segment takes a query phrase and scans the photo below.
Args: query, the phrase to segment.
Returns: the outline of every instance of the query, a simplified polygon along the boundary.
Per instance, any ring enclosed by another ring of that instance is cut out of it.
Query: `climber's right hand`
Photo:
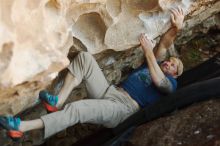
[[[171,21],[172,25],[178,29],[179,30],[181,30],[183,27],[184,16],[184,12],[182,8],[178,7],[179,8],[171,9]]]

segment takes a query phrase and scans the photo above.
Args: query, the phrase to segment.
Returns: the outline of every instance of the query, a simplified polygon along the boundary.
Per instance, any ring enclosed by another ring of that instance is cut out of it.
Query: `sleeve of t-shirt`
[[[176,79],[175,79],[171,76],[167,76],[167,77],[169,80],[172,86],[172,92],[176,91],[177,87],[177,83]]]

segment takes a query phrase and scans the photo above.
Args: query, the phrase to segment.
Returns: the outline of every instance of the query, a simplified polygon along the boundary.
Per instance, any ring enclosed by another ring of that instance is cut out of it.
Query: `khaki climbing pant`
[[[100,124],[106,126],[104,127],[112,128],[116,126],[127,118],[134,113],[138,111],[139,107],[137,104],[135,104],[133,99],[116,88],[112,85],[109,85],[97,63],[95,59],[88,53],[84,52],[80,52],[72,61],[68,68],[71,73],[80,81],[84,81],[85,83],[88,94],[91,99],[80,100],[75,102],[70,103],[65,106],[63,110],[46,115],[42,116],[41,118],[43,121],[45,127],[44,132],[44,138],[50,137],[52,135],[60,131],[77,123],[87,123]]]

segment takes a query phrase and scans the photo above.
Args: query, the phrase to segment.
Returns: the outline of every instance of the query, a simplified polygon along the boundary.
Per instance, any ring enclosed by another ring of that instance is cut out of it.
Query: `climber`
[[[142,33],[139,40],[146,59],[147,64],[142,65],[136,69],[118,87],[111,85],[109,85],[97,63],[90,53],[81,52],[74,58],[68,67],[69,71],[66,76],[62,87],[58,95],[52,95],[46,91],[41,91],[39,95],[47,110],[52,113],[43,116],[38,119],[26,121],[22,121],[18,118],[9,116],[5,117],[0,115],[0,126],[8,131],[9,136],[14,139],[21,138],[24,132],[36,129],[44,129],[44,137],[46,138],[64,129],[77,123],[89,123],[100,124],[110,128],[114,127],[139,110],[139,109],[155,103],[163,94],[167,94],[175,91],[177,84],[175,79],[182,74],[183,70],[182,62],[177,57],[171,57],[167,60],[165,60],[167,50],[173,43],[178,31],[182,29],[184,17],[183,11],[181,8],[171,9],[171,22],[172,26],[161,38],[158,47],[153,50],[153,43]],[[74,102],[67,104],[62,110],[62,106],[73,89],[75,87],[81,83],[84,80],[88,92],[88,96],[94,99],[87,99]]]

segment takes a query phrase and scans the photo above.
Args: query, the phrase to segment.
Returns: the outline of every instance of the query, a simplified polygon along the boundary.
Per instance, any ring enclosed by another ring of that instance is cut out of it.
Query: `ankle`
[[[22,121],[19,127],[19,131],[24,132],[30,131],[31,130],[40,129],[44,128],[44,124],[42,119],[34,119],[36,120]]]
[[[58,101],[58,103],[56,105],[57,108],[60,109],[63,107],[64,102],[62,101]]]
[[[27,128],[24,122],[21,121],[20,125],[18,130],[22,132],[25,132]]]

